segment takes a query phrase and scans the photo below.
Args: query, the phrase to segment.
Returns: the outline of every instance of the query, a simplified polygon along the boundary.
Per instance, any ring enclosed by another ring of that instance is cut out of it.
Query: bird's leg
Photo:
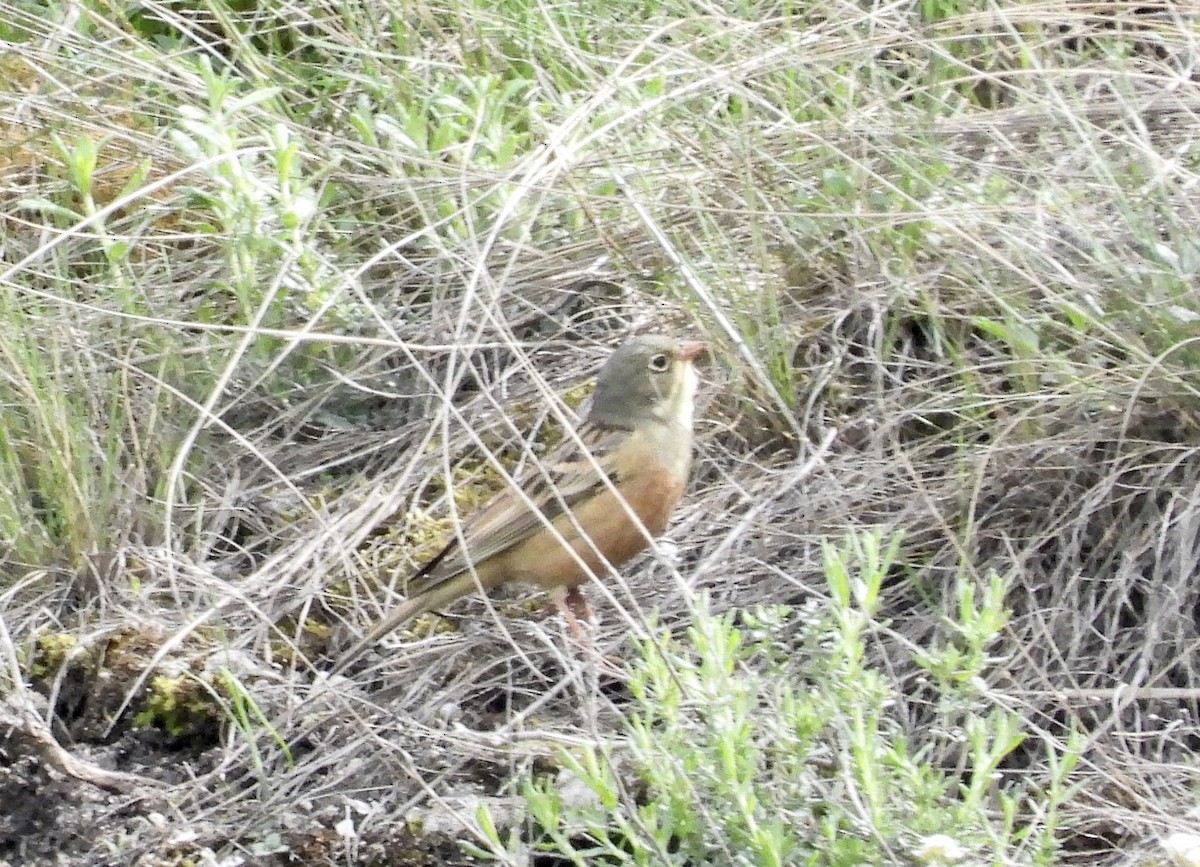
[[[582,590],[577,587],[564,588],[558,587],[553,590],[550,595],[556,607],[562,615],[570,631],[572,639],[578,650],[582,652],[581,661],[589,661],[596,666],[597,672],[604,673],[621,679],[625,678],[620,657],[605,656],[599,653],[594,642],[594,629],[598,625],[595,614]]]
[[[551,593],[551,597],[556,607],[562,615],[570,630],[573,638],[582,643],[590,643],[590,638],[582,621],[593,623],[595,619],[594,614],[584,593],[577,587],[557,588]]]

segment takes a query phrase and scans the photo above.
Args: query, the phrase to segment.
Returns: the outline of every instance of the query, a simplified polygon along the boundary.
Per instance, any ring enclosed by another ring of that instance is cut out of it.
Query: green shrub
[[[885,548],[876,534],[865,534],[824,550],[829,597],[826,605],[766,607],[753,615],[714,615],[703,598],[684,640],[662,631],[640,644],[629,682],[634,701],[621,743],[560,753],[564,772],[558,779],[530,779],[525,787],[535,847],[577,864],[661,864],[838,865],[899,863],[909,856],[925,863],[949,863],[968,852],[985,862],[1015,858],[1048,864],[1053,855],[1056,812],[1076,756],[1073,742],[1053,758],[1054,775],[1040,788],[1001,776],[1000,766],[1026,738],[1019,718],[988,699],[979,674],[999,662],[985,652],[1004,626],[1004,582],[993,578],[979,599],[965,577],[949,607],[951,640],[943,647],[912,648],[913,662],[931,673],[936,717],[923,744],[913,743],[895,712],[894,682],[871,657],[888,628],[877,620],[885,577],[895,569],[896,543]],[[510,850],[486,819],[480,826],[491,833],[493,857]],[[582,782],[591,796],[565,799],[566,779]],[[952,773],[934,757],[957,752],[961,768]]]

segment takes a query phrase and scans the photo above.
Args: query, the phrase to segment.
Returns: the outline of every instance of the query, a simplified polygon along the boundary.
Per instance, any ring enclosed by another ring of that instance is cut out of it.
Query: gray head
[[[645,421],[680,422],[690,428],[693,397],[696,385],[696,375],[692,365],[694,361],[707,347],[701,342],[682,342],[663,335],[646,335],[633,338],[615,350],[599,372],[588,421],[599,426],[630,429]]]

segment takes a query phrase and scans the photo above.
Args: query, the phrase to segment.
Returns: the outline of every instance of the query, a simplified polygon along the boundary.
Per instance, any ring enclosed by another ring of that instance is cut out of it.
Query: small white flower
[[[1171,858],[1173,864],[1183,867],[1200,867],[1200,835],[1193,833],[1175,832],[1160,840],[1162,846]]]
[[[917,859],[923,864],[936,865],[951,864],[960,860],[966,856],[966,850],[952,837],[942,834],[935,834],[922,839],[921,843],[915,854]]]

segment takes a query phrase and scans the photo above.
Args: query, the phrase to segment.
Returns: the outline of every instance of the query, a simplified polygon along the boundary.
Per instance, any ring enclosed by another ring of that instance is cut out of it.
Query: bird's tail
[[[360,640],[341,656],[330,671],[331,675],[340,674],[360,658],[384,636],[415,618],[430,611],[450,604],[477,589],[477,582],[469,571],[454,576],[431,587],[423,593],[406,600],[377,624]]]

